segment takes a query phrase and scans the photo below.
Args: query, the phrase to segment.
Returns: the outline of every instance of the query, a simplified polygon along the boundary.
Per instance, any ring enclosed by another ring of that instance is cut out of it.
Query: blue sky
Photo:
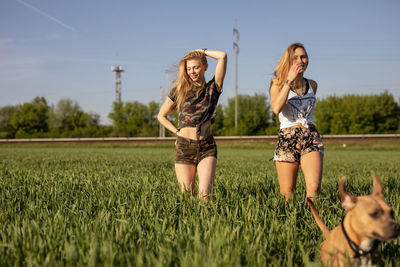
[[[36,96],[44,96],[50,104],[56,104],[62,98],[69,98],[77,101],[85,111],[100,114],[104,124],[110,123],[107,116],[115,99],[114,74],[110,67],[120,65],[126,70],[122,75],[122,100],[146,103],[160,100],[160,87],[168,88],[174,74],[167,74],[187,51],[199,48],[225,50],[228,54],[228,68],[220,103],[226,103],[227,98],[234,97],[234,74],[233,27],[237,19],[240,39],[238,90],[242,94],[266,93],[273,70],[287,46],[294,42],[303,42],[310,56],[310,64],[305,76],[316,80],[319,85],[318,96],[341,95],[348,93],[365,94],[380,93],[387,90],[400,100],[400,15],[400,0],[338,0],[334,1],[316,0],[292,1],[288,0],[274,1],[217,1],[197,1],[75,0],[0,0],[0,106],[21,104],[30,101]],[[212,78],[216,62],[210,61],[210,67],[206,74],[207,79]]]

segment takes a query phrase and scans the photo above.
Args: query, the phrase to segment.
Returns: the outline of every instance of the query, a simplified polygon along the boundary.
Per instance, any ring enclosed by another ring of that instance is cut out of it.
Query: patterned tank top
[[[300,124],[307,128],[309,123],[315,125],[313,118],[313,112],[315,105],[316,100],[314,92],[308,79],[303,78],[306,80],[308,88],[304,96],[298,96],[294,91],[290,90],[288,96],[286,103],[279,114],[280,129],[291,127]]]

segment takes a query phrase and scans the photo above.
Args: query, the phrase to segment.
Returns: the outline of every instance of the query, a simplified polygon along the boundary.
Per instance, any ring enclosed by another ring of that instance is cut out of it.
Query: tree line
[[[155,137],[159,135],[159,124],[157,120],[157,116],[160,104],[154,101],[144,104],[137,101],[113,103],[112,110],[108,115],[113,125],[101,125],[99,114],[85,112],[76,101],[69,99],[60,99],[56,105],[49,105],[45,97],[36,97],[30,102],[15,106],[11,105],[0,107],[0,138],[89,137]],[[318,99],[314,115],[314,119],[321,134],[369,134],[400,133],[400,107],[392,95],[385,91],[384,93],[372,95],[358,95],[352,94],[341,96],[334,96]],[[277,116],[272,113],[267,94],[238,95],[238,124],[235,128],[235,98],[229,98],[225,105],[221,104],[217,105],[217,114],[213,126],[213,134],[221,136],[277,135],[279,124]],[[169,116],[172,122],[177,124],[177,112]],[[165,136],[173,136],[167,130]]]

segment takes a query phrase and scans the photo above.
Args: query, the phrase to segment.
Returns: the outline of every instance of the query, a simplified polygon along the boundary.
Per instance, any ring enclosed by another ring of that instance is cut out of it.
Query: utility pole
[[[238,60],[239,48],[238,44],[239,36],[239,32],[237,28],[237,20],[235,20],[235,26],[233,29],[234,40],[233,45],[234,50],[235,54],[235,127],[237,133],[238,125],[238,80]]]
[[[161,138],[165,138],[165,128],[160,122],[159,131],[159,137]],[[159,109],[161,109],[161,107],[164,101],[164,89],[161,85],[160,88],[160,92],[161,90],[160,95],[161,95],[160,100],[160,104]]]
[[[111,70],[116,73],[115,84],[116,82],[116,102],[119,103],[121,102],[121,73],[124,72],[124,71],[121,66],[113,67],[112,65]]]

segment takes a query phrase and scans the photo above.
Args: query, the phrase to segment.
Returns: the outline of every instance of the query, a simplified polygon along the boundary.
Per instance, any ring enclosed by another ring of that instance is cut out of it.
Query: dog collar
[[[345,230],[344,225],[344,218],[346,217],[343,217],[341,224],[341,228],[348,243],[350,247],[353,251],[356,254],[352,257],[355,258],[360,258],[369,254],[373,251],[375,250],[379,243],[379,240],[374,239],[372,246],[370,250],[366,251],[361,248],[352,241]]]

